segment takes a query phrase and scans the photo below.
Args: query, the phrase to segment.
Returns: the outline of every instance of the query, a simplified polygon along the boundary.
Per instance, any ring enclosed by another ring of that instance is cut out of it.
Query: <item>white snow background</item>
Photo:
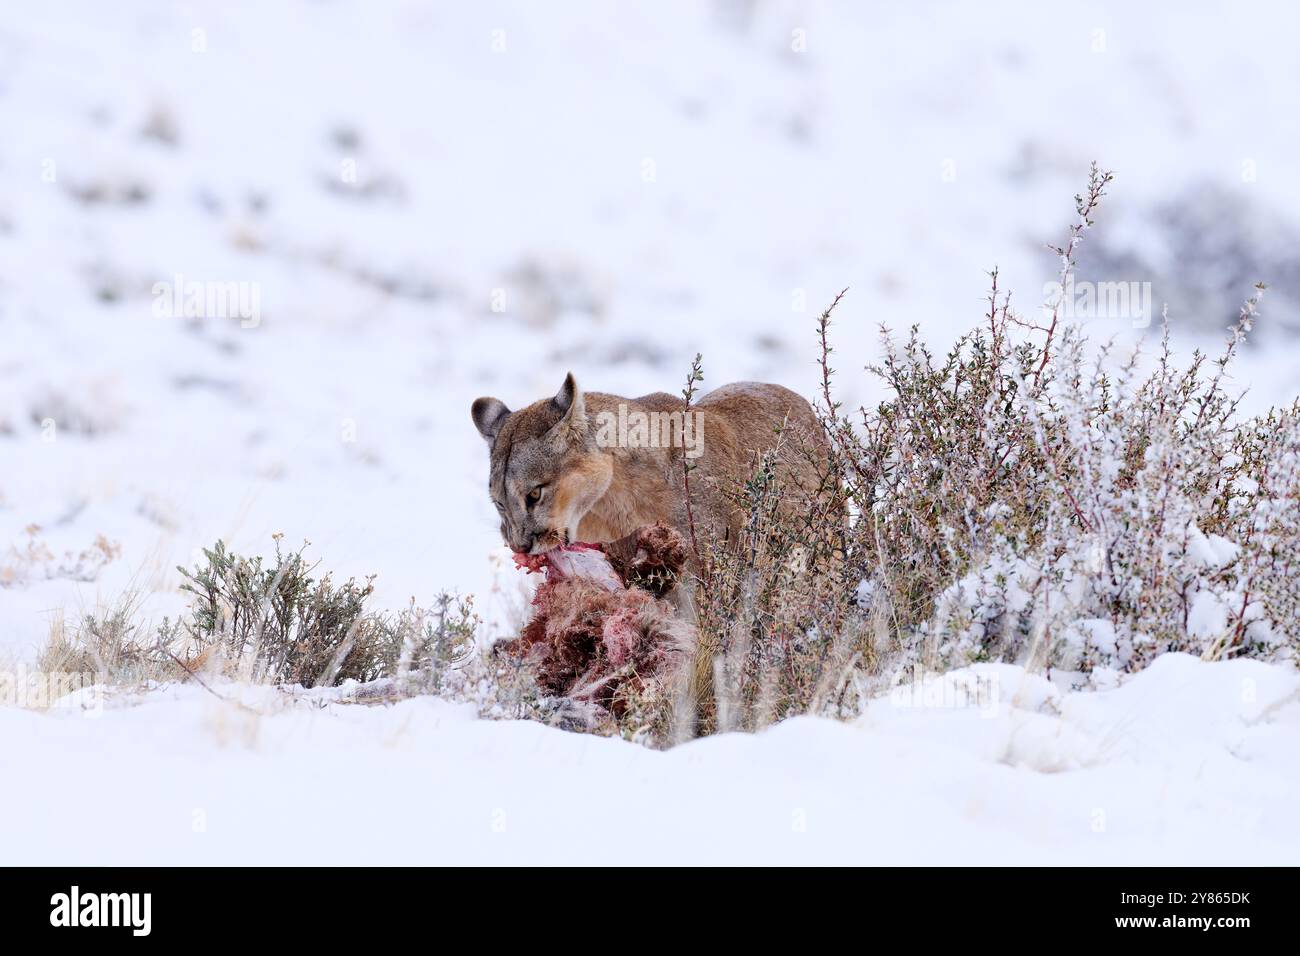
[[[730,0],[710,3],[81,2],[0,5],[0,655],[30,661],[59,614],[71,619],[138,586],[155,620],[184,606],[176,570],[220,536],[237,552],[268,552],[278,532],[344,576],[377,573],[375,606],[395,608],[446,587],[474,593],[492,625],[518,596],[485,490],[486,450],[468,418],[472,398],[493,393],[513,406],[553,393],[569,369],[585,387],[628,394],[679,389],[693,354],[703,352],[707,386],[754,378],[814,392],[816,313],[847,285],[835,328],[841,395],[852,405],[878,394],[861,367],[874,359],[878,323],[917,324],[938,347],[978,320],[991,266],[1024,306],[1057,269],[1042,243],[1062,239],[1092,158],[1118,173],[1095,230],[1134,247],[1161,242],[1142,225],[1152,203],[1192,201],[1205,185],[1300,225],[1297,11],[1278,4],[862,4]],[[998,710],[875,701],[855,725],[802,717],[755,736],[727,735],[660,752],[521,722],[475,720],[467,709],[428,699],[372,709],[251,689],[260,717],[185,685],[113,702],[101,711],[0,709],[0,863],[485,862],[1296,862],[1300,856],[1300,681],[1292,669],[1246,661],[1208,664],[1173,654],[1111,691],[1063,694],[1015,667],[997,666]],[[260,323],[156,315],[154,286],[176,278],[257,283]],[[1248,410],[1294,397],[1300,356],[1295,339],[1276,336],[1237,367]],[[1179,348],[1214,345],[1215,317],[1172,315]],[[122,549],[102,569],[77,563],[100,536]],[[1097,322],[1097,335],[1137,341],[1129,323]],[[53,557],[25,559],[34,540]]]

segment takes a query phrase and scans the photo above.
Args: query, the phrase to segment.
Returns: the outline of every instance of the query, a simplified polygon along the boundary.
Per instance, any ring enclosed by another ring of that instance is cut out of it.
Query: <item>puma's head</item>
[[[490,446],[489,493],[501,517],[501,532],[505,543],[517,552],[536,553],[576,540],[579,521],[607,491],[612,477],[612,461],[597,448],[586,414],[584,397],[570,372],[557,394],[513,413],[497,398],[484,397],[472,402],[471,418]]]

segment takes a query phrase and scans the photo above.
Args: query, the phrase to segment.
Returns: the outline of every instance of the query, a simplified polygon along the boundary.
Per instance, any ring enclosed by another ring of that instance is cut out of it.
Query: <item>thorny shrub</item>
[[[901,342],[881,328],[882,360],[868,369],[886,385],[887,399],[849,414],[834,397],[829,322],[839,298],[819,318],[822,382],[818,408],[832,450],[822,457],[825,483],[813,491],[778,487],[772,456],[816,451],[778,446],[733,495],[745,518],[740,542],[707,543],[695,592],[701,636],[695,669],[699,731],[753,726],[798,712],[856,713],[862,699],[916,667],[942,670],[982,661],[1018,662],[1076,685],[1111,681],[1167,651],[1185,651],[1210,659],[1240,656],[1294,660],[1300,639],[1300,402],[1252,419],[1239,415],[1228,369],[1257,316],[1262,284],[1246,302],[1218,358],[1196,353],[1180,368],[1171,353],[1167,321],[1157,354],[1117,360],[1109,343],[1093,347],[1056,300],[1039,320],[1015,313],[994,272],[985,317],[940,357],[930,352],[914,326]],[[1112,176],[1094,166],[1064,246],[1054,246],[1066,289],[1080,244]]]

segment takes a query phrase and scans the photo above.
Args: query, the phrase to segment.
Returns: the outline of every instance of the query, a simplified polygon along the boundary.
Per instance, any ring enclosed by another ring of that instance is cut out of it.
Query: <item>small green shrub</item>
[[[414,603],[395,613],[369,611],[366,605],[373,592],[373,577],[336,583],[329,572],[316,577],[316,565],[305,558],[305,545],[296,551],[285,551],[276,535],[274,560],[236,555],[220,541],[203,552],[204,561],[192,569],[179,568],[191,604],[179,620],[166,620],[151,633],[137,618],[138,601],[131,598],[109,612],[84,616],[72,631],[58,626],[41,658],[41,669],[101,674],[105,682],[127,685],[217,672],[249,681],[309,687],[338,685],[346,681],[371,682],[387,678],[402,679],[404,686],[438,691],[448,672],[471,655],[478,621],[471,598],[441,592],[428,610]]]
[[[469,655],[477,622],[471,601],[442,592],[430,611],[413,603],[395,614],[370,612],[365,606],[373,591],[373,576],[336,584],[329,572],[314,578],[317,565],[304,558],[305,545],[296,551],[285,551],[276,535],[274,564],[230,553],[221,542],[203,552],[207,564],[190,571],[180,569],[186,580],[182,587],[194,597],[180,628],[200,655],[217,656],[253,678],[279,684],[334,685],[350,680],[364,682],[421,672],[436,682],[442,671]]]

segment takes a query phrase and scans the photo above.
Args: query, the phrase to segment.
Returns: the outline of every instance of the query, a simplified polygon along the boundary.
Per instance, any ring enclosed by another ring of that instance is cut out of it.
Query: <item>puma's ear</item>
[[[552,400],[552,407],[562,414],[557,429],[572,435],[585,433],[587,425],[584,396],[571,372],[566,377],[560,389]]]
[[[494,442],[502,426],[510,411],[500,400],[490,397],[482,397],[472,402],[471,413],[474,423],[479,431],[490,445]]]

